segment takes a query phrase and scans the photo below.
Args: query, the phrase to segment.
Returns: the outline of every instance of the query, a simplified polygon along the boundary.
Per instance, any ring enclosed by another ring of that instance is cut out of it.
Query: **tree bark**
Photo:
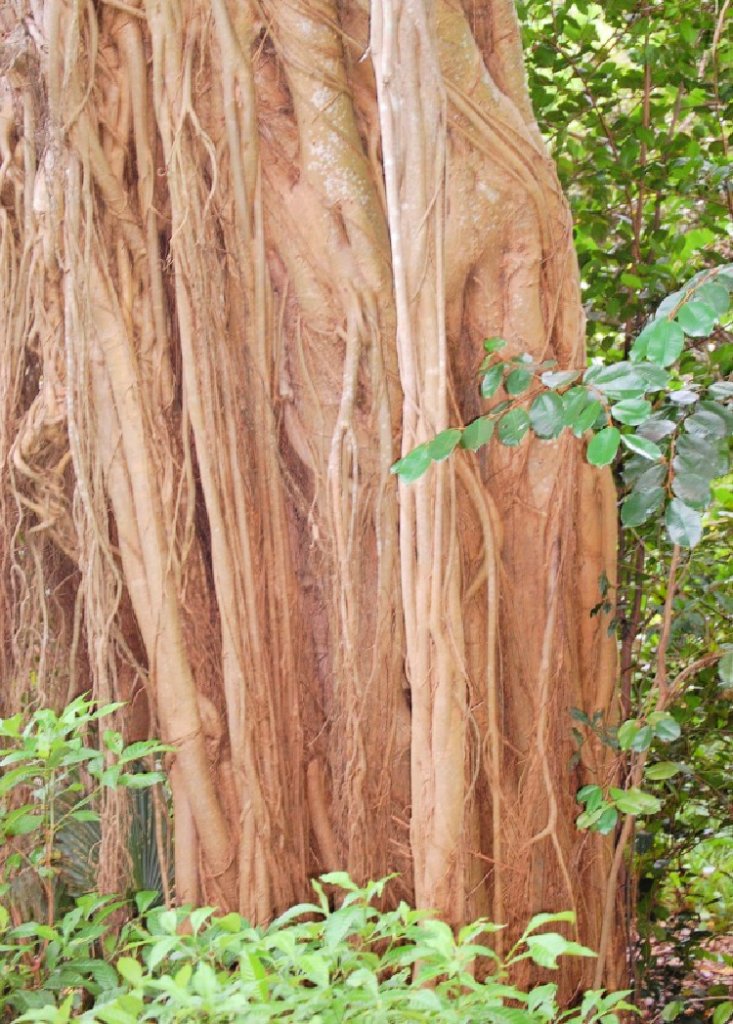
[[[515,932],[535,910],[575,909],[580,940],[597,946],[611,849],[607,840],[574,830],[577,786],[607,778],[609,753],[598,746],[573,770],[570,708],[614,714],[617,652],[606,612],[592,617],[602,572],[615,584],[616,514],[612,477],[585,464],[581,443],[569,437],[452,456],[410,486],[388,474],[394,459],[448,426],[478,415],[477,372],[484,336],[505,337],[508,353],[580,368],[585,360],[583,318],[569,212],[528,102],[515,6],[506,0],[462,6],[453,0],[267,0],[148,0],[144,3],[14,0],[0,15],[0,256],[2,505],[3,706],[16,705],[33,669],[42,698],[54,702],[85,689],[126,699],[144,692],[148,726],[177,748],[171,782],[179,827],[175,864],[179,898],[208,900],[264,921],[303,894],[312,873],[342,867],[361,880],[399,870],[395,891],[457,923],[484,912]],[[586,983],[593,969],[578,961],[564,967],[565,994]],[[605,984],[619,982],[624,959],[611,955]]]

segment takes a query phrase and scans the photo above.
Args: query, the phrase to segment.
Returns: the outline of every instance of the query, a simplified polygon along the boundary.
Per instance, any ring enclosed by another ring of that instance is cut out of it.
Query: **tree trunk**
[[[442,0],[263,0],[262,5],[223,0],[12,1],[0,14],[0,252],[2,513],[3,704],[13,708],[33,675],[40,698],[58,702],[81,690],[129,700],[128,733],[157,732],[177,749],[171,778],[178,830],[176,880],[180,900],[213,902],[263,921],[305,893],[309,874],[339,867],[362,879],[400,871],[397,891],[456,923],[481,913],[517,929],[536,910],[574,908],[581,941],[598,945],[610,851],[606,840],[574,830],[577,786],[607,777],[607,752],[584,745],[581,765],[572,769],[571,708],[612,713],[617,652],[606,612],[591,617],[603,572],[614,585],[616,510],[611,475],[585,465],[581,443],[569,437],[452,456],[414,484],[397,483],[388,470],[400,453],[479,412],[477,372],[484,336],[505,337],[508,353],[583,366],[584,327],[569,213],[528,102],[517,21],[511,0],[483,0],[478,6]],[[579,961],[565,967],[565,992],[587,982],[592,968]],[[624,969],[613,939],[606,981],[613,986]]]

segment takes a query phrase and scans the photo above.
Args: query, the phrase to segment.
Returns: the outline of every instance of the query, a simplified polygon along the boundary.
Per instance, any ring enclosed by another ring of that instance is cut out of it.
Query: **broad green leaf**
[[[617,403],[611,407],[611,413],[614,419],[625,424],[635,426],[644,423],[648,418],[651,413],[652,409],[651,403],[645,399],[628,399]]]
[[[506,413],[499,422],[497,430],[498,437],[502,444],[509,446],[517,446],[525,436],[530,425],[529,417],[524,409],[518,408]]]
[[[486,443],[491,438],[494,428],[494,421],[488,417],[479,417],[464,428],[460,444],[465,449],[472,450],[476,450]]]
[[[613,789],[611,792],[620,813],[635,815],[656,813],[661,805],[659,800],[651,794],[642,791],[636,787],[632,787],[626,791]]]
[[[438,462],[443,460],[450,455],[461,440],[462,431],[457,428],[449,428],[436,435],[428,444],[427,448],[428,454],[433,461]]]
[[[596,466],[606,466],[612,462],[618,449],[621,437],[619,430],[614,427],[606,427],[592,438],[587,448],[587,461]]]
[[[674,1000],[666,1005],[661,1015],[661,1020],[666,1024],[672,1024],[680,1015],[684,1010],[686,1004],[678,1000]]]
[[[659,739],[663,742],[673,742],[679,738],[681,734],[681,727],[675,718],[668,712],[654,712],[649,715],[648,720],[653,729],[655,737]]]
[[[564,428],[564,411],[562,399],[555,392],[547,392],[538,396],[533,402],[529,412],[530,424],[537,436],[544,439],[556,438]]]
[[[498,363],[488,369],[481,381],[480,393],[483,398],[488,399],[492,397],[501,383],[504,371],[504,364]]]
[[[665,369],[655,363],[647,362],[635,365],[635,372],[644,379],[646,386],[646,391],[660,391],[666,389],[669,383],[670,375]]]
[[[566,923],[575,923],[575,913],[569,910],[554,912],[541,912],[532,916],[525,929],[523,935],[525,936],[538,929],[546,924],[563,922]]]
[[[562,395],[564,418],[565,425],[569,427],[573,427],[578,417],[591,401],[587,387],[581,385],[572,388]]]
[[[730,297],[729,292],[723,283],[713,280],[701,286],[695,293],[695,298],[714,310],[718,318],[724,315],[728,310],[730,303]]]
[[[651,441],[656,442],[673,433],[676,428],[676,424],[673,420],[663,418],[659,419],[652,419],[640,425],[637,433]]]
[[[705,507],[710,500],[710,480],[706,477],[685,470],[684,464],[676,457],[672,462],[675,473],[672,483],[672,489],[675,496],[693,507]]]
[[[550,371],[542,373],[541,378],[541,382],[547,387],[552,389],[560,387],[570,383],[575,380],[580,376],[580,371],[574,370],[564,370],[562,371]]]
[[[627,720],[618,727],[617,734],[617,740],[621,750],[627,750],[631,748],[631,744],[641,728],[639,724],[636,720]]]
[[[117,960],[116,966],[120,976],[132,986],[137,988],[142,983],[143,971],[141,964],[135,959],[131,957],[123,956]]]
[[[670,391],[668,397],[670,401],[677,405],[684,406],[693,404],[699,400],[699,395],[693,388],[683,388]]]
[[[430,465],[432,460],[428,451],[428,445],[424,443],[415,448],[401,459],[394,463],[390,471],[399,476],[407,483],[413,482],[421,477]]]
[[[718,318],[715,308],[694,298],[682,307],[677,314],[677,321],[688,336],[705,338],[711,334]]]
[[[585,810],[576,818],[576,826],[579,830],[594,829],[600,820],[604,812],[604,808],[600,806],[592,810]]]
[[[621,521],[624,526],[635,527],[643,524],[655,512],[662,506],[665,495],[664,489],[659,486],[653,486],[645,490],[637,486],[623,502],[621,508]]]
[[[593,426],[603,410],[601,403],[595,399],[587,404],[577,417],[572,427],[572,431],[576,437],[580,437],[589,429]]]
[[[505,387],[507,393],[511,395],[517,395],[523,393],[529,386],[532,380],[532,372],[521,367],[510,372],[506,378]]]
[[[486,1011],[487,1015],[486,1020],[492,1024],[533,1024],[538,1019],[535,1015],[525,1010],[501,1006],[502,1007],[487,1007]]]
[[[652,728],[648,725],[641,727],[632,740],[630,748],[632,751],[639,752],[649,749],[653,736]]]
[[[494,337],[483,340],[483,346],[486,353],[490,354],[503,348],[507,345],[506,340],[498,337]]]
[[[632,347],[631,356],[632,361],[646,359],[663,367],[669,366],[679,358],[684,346],[684,333],[680,326],[673,321],[664,318],[654,320],[641,333]]]
[[[597,809],[603,801],[603,791],[600,786],[591,784],[581,788],[576,795],[577,801],[585,805],[586,811],[591,812]]]
[[[718,381],[709,386],[709,393],[716,399],[723,400],[733,398],[733,381]]]
[[[733,1018],[733,1000],[726,1000],[718,1005],[713,1012],[712,1024],[728,1024]]]
[[[628,449],[644,458],[656,461],[662,458],[662,452],[658,446],[652,442],[635,434],[625,434],[621,436],[621,440]]]
[[[733,649],[725,653],[718,663],[718,674],[720,683],[723,689],[729,689],[733,688]]]
[[[591,957],[597,956],[594,952],[567,939],[558,933],[549,932],[530,936],[525,940],[529,950],[530,957],[534,962],[541,966],[553,969],[557,967],[557,957],[561,955],[575,955]]]
[[[696,412],[685,420],[684,426],[688,433],[698,436],[706,436],[718,439],[722,439],[733,435],[733,414],[725,406],[713,401],[701,401]]]
[[[679,460],[678,470],[690,472],[712,479],[726,473],[728,463],[727,456],[720,443],[707,437],[684,434],[678,438],[676,445],[676,460]]]
[[[610,400],[619,400],[642,397],[649,388],[646,379],[639,371],[638,366],[625,361],[605,366],[592,366],[585,373],[584,382],[593,386],[604,393]]]
[[[613,831],[618,821],[618,813],[616,808],[612,806],[608,806],[603,811],[595,826],[595,830],[601,834],[606,835]]]
[[[666,780],[673,777],[680,772],[681,766],[678,762],[665,761],[652,764],[646,768],[646,776],[649,780],[656,781]]]
[[[677,497],[670,501],[665,513],[665,522],[668,534],[672,542],[686,548],[692,548],[700,541],[702,533],[702,522],[700,513],[686,504]]]

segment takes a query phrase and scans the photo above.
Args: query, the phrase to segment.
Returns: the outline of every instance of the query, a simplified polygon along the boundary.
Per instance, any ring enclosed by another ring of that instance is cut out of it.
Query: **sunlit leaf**
[[[464,428],[460,444],[464,448],[470,450],[476,450],[486,443],[491,438],[494,428],[494,421],[488,417],[480,417]]]
[[[621,437],[619,430],[614,427],[606,427],[593,437],[589,443],[587,451],[587,458],[590,463],[597,466],[609,465],[613,460],[617,452]]]
[[[561,397],[553,392],[547,392],[538,396],[533,402],[529,412],[531,427],[539,438],[548,439],[557,437],[564,428],[564,409]]]
[[[498,437],[502,444],[509,446],[517,446],[524,437],[528,430],[530,425],[530,421],[527,413],[524,409],[518,408],[505,413],[499,422],[497,430]]]
[[[702,533],[702,521],[700,513],[686,504],[678,498],[673,498],[667,507],[665,515],[665,522],[668,534],[672,542],[686,548],[692,548],[700,541]]]

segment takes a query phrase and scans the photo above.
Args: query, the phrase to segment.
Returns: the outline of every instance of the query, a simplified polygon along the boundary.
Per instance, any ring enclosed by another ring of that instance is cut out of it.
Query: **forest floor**
[[[702,1024],[713,1020],[714,1010],[726,999],[733,1000],[733,936],[720,936],[705,943],[705,955],[695,960],[692,965],[686,964],[676,944],[669,942],[658,942],[653,945],[654,965],[646,987],[658,993],[656,998],[650,996],[644,1002],[642,1021],[657,1024],[674,1019],[685,1024]],[[664,1008],[674,1003],[678,1004],[678,1016],[662,1016]]]

